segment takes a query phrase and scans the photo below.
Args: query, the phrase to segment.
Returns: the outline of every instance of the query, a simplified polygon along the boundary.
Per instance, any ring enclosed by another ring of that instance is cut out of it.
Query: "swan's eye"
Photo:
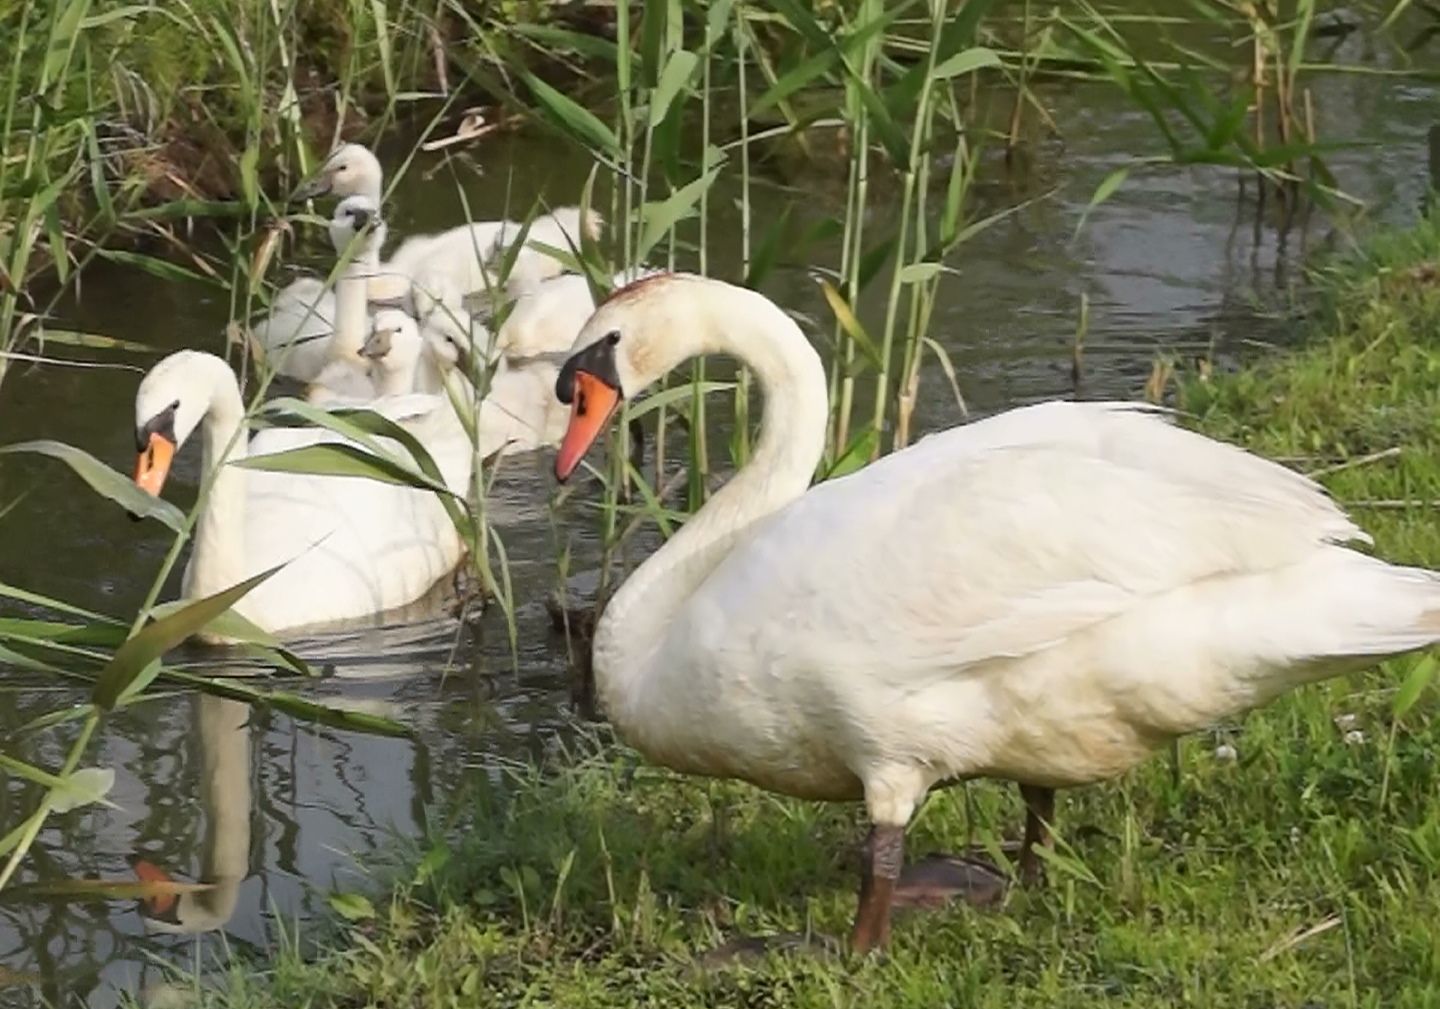
[[[178,410],[181,404],[180,400],[178,398],[170,405],[168,409],[172,411]]]
[[[613,330],[606,335],[605,340],[610,346],[615,346],[620,342],[621,336],[620,332],[617,330]]]

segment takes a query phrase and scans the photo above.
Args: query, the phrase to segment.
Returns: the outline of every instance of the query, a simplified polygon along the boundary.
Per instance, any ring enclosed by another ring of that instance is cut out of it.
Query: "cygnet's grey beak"
[[[291,198],[292,202],[299,202],[323,196],[330,192],[333,182],[330,172],[322,170],[301,183],[294,191]]]
[[[386,328],[373,331],[362,346],[360,353],[365,358],[375,360],[385,357],[390,351],[393,337],[395,330]]]
[[[366,209],[357,207],[348,209],[354,231],[358,234],[363,232],[373,224],[380,223],[379,215]]]

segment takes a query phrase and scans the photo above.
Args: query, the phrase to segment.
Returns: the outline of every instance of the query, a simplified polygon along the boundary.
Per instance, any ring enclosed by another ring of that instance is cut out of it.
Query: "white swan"
[[[335,359],[352,360],[368,329],[368,304],[380,294],[388,298],[396,293],[392,274],[387,274],[380,265],[379,252],[387,233],[377,205],[367,197],[353,195],[337,205],[328,230],[338,256],[349,251],[351,257],[337,277],[333,293],[320,280],[302,277],[283,288],[276,296],[267,315],[251,328],[265,355],[279,373],[306,382],[319,382],[322,371]],[[344,382],[346,377],[333,375],[324,384],[333,386]],[[344,334],[337,345],[331,338],[338,331]]]
[[[417,289],[450,292],[450,297],[489,293],[501,288],[500,261],[510,246],[519,239],[524,225],[510,220],[474,222],[431,235],[412,236],[400,244],[386,264],[388,268],[414,278]],[[504,281],[504,290],[513,296],[565,271],[564,263],[535,246],[539,243],[565,252],[581,245],[582,233],[597,239],[604,220],[594,210],[583,215],[578,207],[563,207],[535,217],[525,235],[525,247],[518,252]]]
[[[242,599],[234,608],[261,628],[275,632],[371,615],[410,603],[453,570],[462,553],[462,542],[435,494],[356,477],[317,476],[246,469],[226,464],[252,456],[341,439],[324,430],[274,428],[260,431],[247,444],[245,411],[233,372],[222,359],[188,349],[166,357],[145,376],[136,395],[137,448],[136,485],[158,495],[178,447],[199,427],[203,440],[202,474],[214,476],[194,533],[192,555],[185,572],[182,594],[187,600],[207,596],[281,563],[289,564]],[[442,397],[414,395],[369,403],[370,408],[402,423],[428,448],[452,490],[462,494],[469,485],[473,456],[468,436]]]
[[[378,397],[395,396],[413,392],[440,394],[446,387],[446,380],[461,362],[460,346],[448,336],[428,330],[422,334],[414,319],[400,310],[388,309],[375,314],[372,332],[361,349],[361,355],[370,362],[369,378],[373,383],[373,396]]]
[[[437,234],[413,236],[405,240],[387,263],[389,269],[432,287],[445,280],[462,295],[486,292],[497,286],[496,261],[519,238],[523,224],[502,220],[468,223]],[[582,233],[597,239],[604,219],[593,210],[583,215],[578,207],[562,207],[533,219],[526,237],[526,247],[519,252],[505,282],[505,289],[515,295],[564,270],[564,264],[532,245],[539,242],[565,252],[580,245]],[[294,191],[297,201],[329,194],[339,197],[363,196],[380,205],[384,181],[383,169],[374,154],[362,145],[347,142],[331,153],[313,176]]]
[[[1034,843],[1054,788],[1097,782],[1126,771],[1168,740],[1269,701],[1286,690],[1440,640],[1440,574],[1384,563],[1342,545],[1366,537],[1313,482],[1283,467],[1177,427],[1143,407],[1116,403],[1053,403],[1020,409],[927,438],[854,474],[807,490],[823,449],[827,414],[826,376],[818,356],[788,315],[757,293],[693,276],[644,280],[614,295],[587,323],[556,387],[573,412],[555,471],[564,480],[620,404],[694,354],[729,353],[750,367],[765,395],[763,429],[751,461],[621,586],[598,622],[592,658],[598,696],[619,734],[650,759],[686,773],[742,778],[773,791],[820,800],[864,799],[872,825],[852,943],[862,951],[886,942],[908,819],[932,786],[982,776],[1015,780],[1028,790]]]

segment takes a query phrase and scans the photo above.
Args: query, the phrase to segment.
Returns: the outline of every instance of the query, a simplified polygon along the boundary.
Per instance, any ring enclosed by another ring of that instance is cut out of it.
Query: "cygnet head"
[[[335,149],[311,178],[307,180],[295,191],[294,200],[305,200],[329,194],[342,198],[357,195],[367,196],[378,206],[381,200],[383,185],[383,170],[378,160],[370,150],[360,144],[346,143]]]
[[[360,350],[362,356],[381,365],[383,371],[393,373],[412,367],[418,362],[423,345],[417,324],[407,313],[398,309],[383,309],[375,314],[371,333]]]
[[[361,242],[353,254],[357,258],[378,257],[387,235],[387,229],[377,202],[364,195],[353,195],[345,198],[337,205],[328,226],[329,236],[337,255],[343,254],[358,237]]]

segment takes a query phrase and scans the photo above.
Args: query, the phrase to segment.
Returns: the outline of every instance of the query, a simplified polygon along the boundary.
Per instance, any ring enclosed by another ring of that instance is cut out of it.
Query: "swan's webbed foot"
[[[598,608],[592,603],[580,606],[567,606],[554,594],[545,596],[545,606],[551,621],[552,629],[557,633],[564,634],[577,641],[588,642],[593,639],[596,625],[598,621]]]
[[[739,936],[695,958],[695,966],[702,971],[728,967],[753,965],[770,954],[799,955],[825,960],[837,957],[843,953],[843,943],[834,937],[814,932],[794,932],[765,936]]]
[[[934,854],[904,868],[894,888],[891,905],[896,908],[937,909],[957,899],[976,907],[990,906],[1000,902],[1006,891],[1009,881],[1000,870],[986,861],[960,856]]]

